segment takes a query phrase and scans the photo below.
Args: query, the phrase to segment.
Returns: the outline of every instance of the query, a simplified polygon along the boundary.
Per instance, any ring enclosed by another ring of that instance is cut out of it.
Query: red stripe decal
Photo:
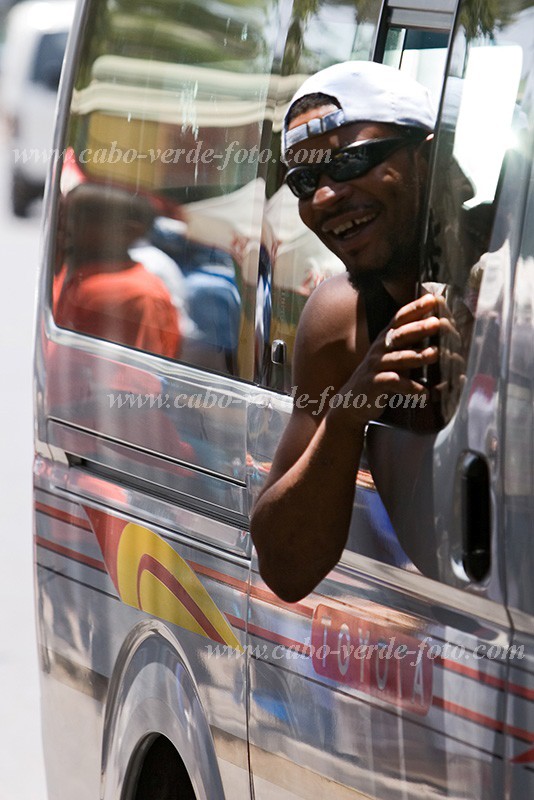
[[[252,598],[260,600],[270,605],[278,607],[307,618],[312,619],[314,612],[314,607],[301,603],[295,603],[293,604],[287,603],[280,599],[268,589],[260,589],[252,586],[250,594]]]
[[[534,690],[528,688],[519,684],[511,683],[507,685],[505,680],[487,674],[473,668],[468,667],[452,660],[439,657],[440,658],[436,658],[436,663],[440,663],[444,669],[472,678],[478,682],[492,686],[503,691],[507,689],[511,693],[529,700],[534,700]]]
[[[511,763],[520,764],[530,763],[534,762],[534,747],[519,756],[515,757],[516,758],[511,759]]]
[[[305,644],[274,633],[258,626],[249,623],[248,628],[249,633],[266,639],[271,642],[281,645],[289,649],[295,649],[304,655],[310,656],[311,652],[310,645],[305,645]]]
[[[286,609],[292,612],[311,619],[313,617],[314,607],[303,603],[290,604],[281,600],[273,593],[269,590],[252,587],[250,591],[251,597],[257,599],[261,600],[271,605]],[[248,592],[248,584],[244,581],[239,580],[205,566],[189,560],[190,566],[197,572],[234,587],[244,593]]]
[[[443,710],[493,730],[500,733],[504,733],[504,723],[493,719],[487,716],[471,710],[452,702],[439,697],[433,697],[432,702],[433,706],[437,707]]]
[[[205,566],[192,561],[187,561],[188,564],[195,572],[214,579],[227,585],[232,586],[242,592],[247,593],[247,583]]]
[[[85,520],[53,507],[37,501],[34,503],[36,511],[43,513],[58,520],[75,526],[83,529],[92,533],[92,529],[89,523]]]
[[[524,698],[531,701],[534,700],[534,690],[528,688],[524,686],[517,684],[509,683],[508,688],[511,693]]]
[[[66,547],[50,541],[40,536],[36,536],[35,539],[36,544],[50,551],[66,556],[73,560],[94,568],[105,573],[107,572],[104,563],[101,561],[85,555]]]
[[[478,682],[488,685],[501,690],[505,689],[506,684],[504,680],[488,674],[446,658],[438,657],[440,658],[436,658],[436,663],[440,664],[444,669],[472,678]]]
[[[245,631],[247,628],[245,620],[241,618],[235,616],[225,611],[225,616],[232,626],[236,627],[240,630]]]
[[[524,741],[530,744],[534,743],[534,733],[527,731],[523,729],[507,725],[505,727],[505,732],[516,738]]]
[[[434,697],[432,701],[433,705],[447,712],[451,713],[487,728],[491,729],[499,733],[505,733],[528,743],[534,742],[534,733],[528,731],[523,729],[511,726],[461,706],[450,701],[446,701],[442,698]]]

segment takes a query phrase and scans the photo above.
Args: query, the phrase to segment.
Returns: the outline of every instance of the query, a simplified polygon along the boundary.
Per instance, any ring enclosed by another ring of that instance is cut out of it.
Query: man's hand
[[[346,409],[351,411],[351,423],[356,427],[380,417],[385,407],[384,397],[399,394],[406,396],[429,396],[428,389],[410,376],[410,372],[438,362],[438,347],[428,345],[428,339],[438,334],[444,321],[433,314],[437,311],[438,298],[431,295],[426,295],[400,308],[389,327],[382,332],[372,345],[364,359],[354,372],[349,380],[338,392],[342,395],[350,393],[357,396],[365,396],[367,400],[360,409],[353,404],[347,404]]]

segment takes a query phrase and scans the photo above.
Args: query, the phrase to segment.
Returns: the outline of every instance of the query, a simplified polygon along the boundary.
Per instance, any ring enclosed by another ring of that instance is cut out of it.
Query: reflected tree
[[[293,7],[292,19],[288,33],[282,68],[282,75],[289,75],[304,71],[302,63],[306,56],[306,49],[305,42],[306,34],[312,19],[318,16],[322,8],[327,8],[331,4],[320,0],[295,0]],[[377,18],[377,0],[347,0],[335,4],[336,7],[354,8],[354,20],[360,23]]]
[[[465,30],[467,40],[471,41],[478,37],[484,37],[494,42],[496,33],[503,29],[513,19],[514,15],[532,5],[531,0],[514,0],[510,2],[506,0],[465,0],[460,16],[460,21]]]

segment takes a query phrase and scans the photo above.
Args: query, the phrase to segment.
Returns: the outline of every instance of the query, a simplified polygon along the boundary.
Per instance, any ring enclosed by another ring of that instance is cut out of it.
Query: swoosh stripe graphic
[[[226,644],[236,648],[240,645],[227,622],[192,569],[171,546],[154,532],[134,523],[128,523],[124,528],[117,551],[118,579],[121,597],[132,605],[137,605],[137,576],[141,559],[146,553],[173,575],[189,599],[198,608],[195,617],[200,613],[204,615]],[[162,617],[171,621],[176,621],[171,608],[167,606],[167,611]],[[147,611],[153,611],[145,602],[144,606]],[[159,604],[161,598],[154,597]]]
[[[117,552],[121,535],[126,523],[124,520],[93,508],[82,506],[88,518],[92,529],[96,537],[102,553],[107,571],[115,587],[121,596],[117,571]]]
[[[141,595],[140,605],[136,606],[145,612],[150,613],[203,637],[207,636],[206,632],[191,613],[176,597],[167,586],[162,583],[153,573],[145,570],[140,579],[139,583]]]
[[[226,643],[225,639],[221,636],[210,620],[202,611],[192,598],[174,576],[170,573],[168,569],[149,554],[144,554],[139,563],[137,588],[139,604],[139,608],[143,608],[142,601],[141,581],[146,571],[154,576],[179,600],[207,637],[213,639],[222,644]]]
[[[84,507],[100,546],[107,570],[123,602],[192,631],[241,651],[241,645],[224,616],[218,608],[192,569],[164,539],[148,528],[93,508]],[[151,580],[148,576],[150,572],[156,580]]]
[[[78,551],[58,544],[36,534],[35,539],[36,544],[45,549],[59,554],[69,559],[86,565],[109,574],[119,595],[118,582],[112,556],[108,561],[108,566],[102,561],[86,556]],[[94,536],[95,532],[87,521],[65,513],[51,506],[35,503],[36,510],[41,513],[51,518],[90,531]],[[192,568],[198,567],[199,572],[215,579],[224,584],[229,584],[246,592],[246,583],[226,575],[190,562]],[[231,645],[240,648],[239,642],[232,638],[231,629],[226,624],[223,617],[222,624],[218,623],[218,632],[214,638],[228,644],[229,632]],[[202,635],[207,635],[192,615],[183,608],[183,614],[187,614],[192,627],[198,626],[196,631]],[[225,615],[234,627],[244,630],[245,626],[242,620],[229,614]],[[107,551],[105,534],[100,531],[99,545]],[[94,512],[95,523],[101,526],[101,512]],[[217,625],[208,622],[208,626],[217,631]],[[201,608],[198,613],[205,619],[206,615]],[[220,613],[213,603],[216,614]],[[163,589],[165,582],[160,582]],[[120,523],[125,526],[124,519]],[[116,576],[113,581],[112,572]],[[133,605],[138,608],[137,603]]]

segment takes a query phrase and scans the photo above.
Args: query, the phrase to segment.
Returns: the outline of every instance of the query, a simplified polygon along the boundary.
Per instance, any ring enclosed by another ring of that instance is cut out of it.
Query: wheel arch
[[[135,794],[131,794],[136,785],[146,759],[158,737],[162,736],[171,743],[184,767],[197,800],[224,800],[224,793],[212,736],[190,665],[178,641],[164,624],[157,620],[141,622],[132,630],[124,642],[116,662],[110,682],[105,708],[102,754],[102,775],[101,794],[102,800],[134,800]],[[122,793],[127,788],[131,795]]]

